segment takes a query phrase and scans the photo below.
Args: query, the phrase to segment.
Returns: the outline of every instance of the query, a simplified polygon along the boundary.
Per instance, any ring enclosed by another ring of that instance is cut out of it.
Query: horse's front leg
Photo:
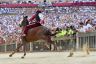
[[[57,46],[51,39],[51,37],[49,37],[48,40],[50,46],[50,50],[53,51],[57,50]]]
[[[74,49],[75,45],[74,47],[75,43],[73,39],[70,39],[69,43],[70,53],[68,56],[68,57],[72,57],[74,54]]]
[[[71,47],[70,54],[69,53],[68,57],[72,57],[74,53],[73,54],[74,49],[72,48]]]
[[[22,45],[23,47],[23,44],[21,42],[18,47],[8,56],[11,57],[12,57],[13,53],[14,55],[16,51],[17,52]]]
[[[26,44],[25,42],[23,48],[24,54],[21,58],[23,59],[26,55]]]

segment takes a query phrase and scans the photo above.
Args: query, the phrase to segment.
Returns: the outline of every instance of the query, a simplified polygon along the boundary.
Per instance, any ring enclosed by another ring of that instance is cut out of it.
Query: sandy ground
[[[23,53],[16,53],[13,57],[9,57],[9,54],[11,53],[2,53],[4,54],[0,53],[0,64],[96,64],[96,52],[91,52],[90,55],[86,56],[83,52],[75,52],[73,57],[67,57],[69,53],[70,52],[33,52],[31,53],[27,53],[26,57],[23,59],[21,59],[21,55],[22,57]]]

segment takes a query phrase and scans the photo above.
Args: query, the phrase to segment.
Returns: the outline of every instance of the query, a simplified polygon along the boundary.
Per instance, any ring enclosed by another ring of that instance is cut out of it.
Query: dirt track
[[[85,56],[83,52],[75,52],[75,55],[72,57],[67,57],[69,53],[67,52],[35,52],[31,53],[27,53],[26,57],[24,58],[26,59],[21,59],[20,57],[24,54],[22,53],[17,53],[12,57],[10,59],[9,55],[8,57],[9,53],[0,54],[0,64],[96,64],[96,52],[90,52],[92,53],[88,56]]]

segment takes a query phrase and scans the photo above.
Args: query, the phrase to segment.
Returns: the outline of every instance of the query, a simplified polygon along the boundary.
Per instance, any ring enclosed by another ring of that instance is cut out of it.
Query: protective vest
[[[66,32],[68,32],[67,35],[71,35],[75,32],[71,29],[70,29]]]
[[[56,37],[64,37],[66,35],[67,31],[65,30],[63,30],[57,34],[56,33]]]

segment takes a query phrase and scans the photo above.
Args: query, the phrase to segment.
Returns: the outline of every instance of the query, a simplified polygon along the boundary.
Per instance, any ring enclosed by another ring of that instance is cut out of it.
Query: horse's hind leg
[[[70,55],[69,53],[68,57],[72,57],[73,55],[73,47],[70,51]]]
[[[58,50],[57,49],[57,47],[55,43],[51,40],[51,36],[48,36],[48,38],[47,42],[49,42],[50,44],[50,50]],[[52,44],[54,48],[52,49],[52,48],[51,44]]]
[[[72,57],[74,55],[73,51],[74,53],[74,49],[75,45],[74,47],[75,43],[73,40],[74,39],[70,39],[69,43],[70,51],[70,55],[69,53],[68,57]]]
[[[25,42],[23,48],[24,54],[21,58],[23,59],[26,55],[26,44]]]
[[[88,52],[90,52],[89,47],[87,43],[86,43],[84,44],[83,45],[83,50],[86,54],[87,55],[91,54]]]
[[[13,53],[14,55],[16,51],[17,52],[22,45],[23,47],[23,44],[21,42],[18,47],[8,56],[11,57],[12,57]]]

